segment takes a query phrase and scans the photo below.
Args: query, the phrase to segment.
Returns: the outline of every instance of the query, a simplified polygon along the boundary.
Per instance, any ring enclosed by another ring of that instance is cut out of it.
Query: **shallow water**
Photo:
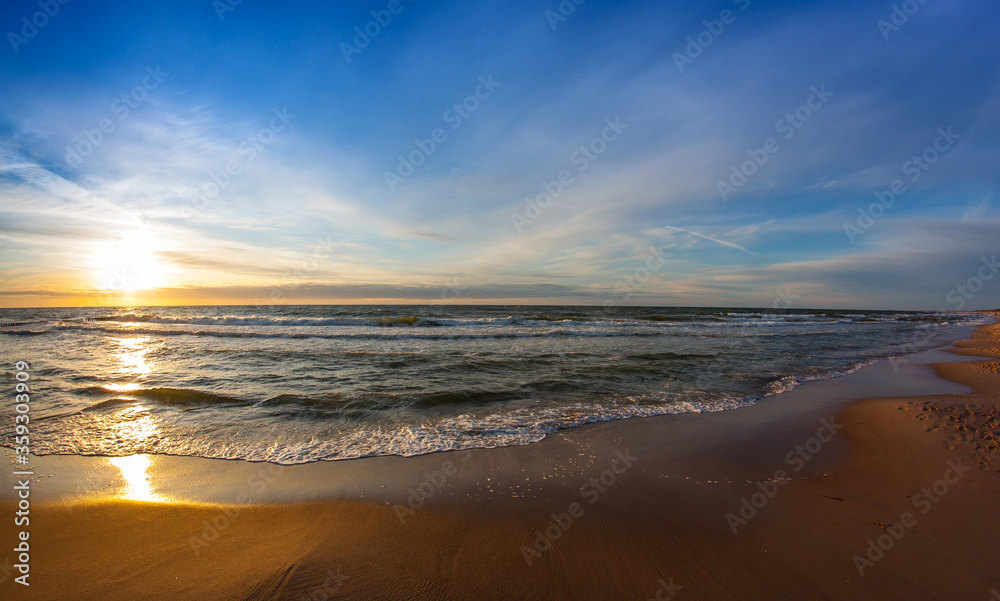
[[[848,373],[872,362],[929,348],[950,327],[988,321],[975,314],[736,309],[643,308],[470,306],[412,307],[358,306],[0,309],[0,356],[6,364],[12,394],[14,361],[30,362],[33,453],[125,455],[155,453],[296,463],[389,454],[410,455],[440,450],[532,443],[557,430],[605,419],[735,408],[810,380]],[[13,403],[1,410],[0,443],[13,445]]]

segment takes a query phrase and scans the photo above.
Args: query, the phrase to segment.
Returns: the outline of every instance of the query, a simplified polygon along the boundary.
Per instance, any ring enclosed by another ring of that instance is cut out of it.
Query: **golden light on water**
[[[112,392],[128,392],[140,389],[141,387],[138,383],[118,384],[110,383],[108,384],[104,384],[103,388]]]
[[[133,456],[110,458],[109,462],[120,471],[125,484],[121,494],[125,499],[143,501],[162,501],[166,500],[153,492],[150,474],[148,472],[151,462],[150,456],[145,454],[131,455]],[[156,435],[158,431],[155,421],[144,406],[136,405],[121,412],[116,416],[119,421],[112,426],[119,439],[127,443],[141,443]]]
[[[141,442],[155,435],[158,431],[155,421],[144,405],[136,405],[121,411],[116,417],[120,420],[114,426],[115,432],[119,438],[129,442]]]
[[[146,454],[137,454],[132,456],[109,458],[109,463],[118,469],[125,484],[120,494],[126,499],[140,501],[162,501],[167,500],[154,492],[149,471],[152,459]],[[115,414],[116,421],[112,426],[117,439],[123,442],[126,446],[141,445],[157,435],[159,431],[156,421],[144,404],[137,403]],[[147,336],[113,339],[117,345],[114,354],[119,364],[118,373],[137,378],[141,378],[153,372],[155,366],[145,357],[151,349],[148,345],[151,339]],[[141,384],[134,383],[111,383],[103,385],[106,389],[116,392],[127,392],[141,389]]]
[[[167,500],[154,492],[148,470],[151,464],[149,455],[141,454],[131,456],[110,458],[109,463],[118,469],[125,483],[125,487],[121,494],[125,499],[140,501],[162,501]]]
[[[146,358],[146,354],[151,350],[147,345],[151,340],[149,336],[139,336],[141,337],[115,339],[114,342],[119,346],[116,350],[116,357],[120,364],[119,372],[138,377],[143,377],[153,371],[153,366]],[[139,385],[123,384],[116,386],[131,387],[121,391],[137,389]]]

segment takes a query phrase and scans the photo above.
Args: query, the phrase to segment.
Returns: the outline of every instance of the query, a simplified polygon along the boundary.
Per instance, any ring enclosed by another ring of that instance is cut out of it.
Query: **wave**
[[[432,410],[441,406],[460,407],[464,411],[479,411],[413,423],[382,419],[382,408],[400,407],[399,398],[347,395],[334,392],[319,395],[281,394],[258,402],[200,390],[161,387],[120,392],[93,386],[82,389],[92,394],[103,390],[115,395],[76,412],[40,421],[37,454],[123,455],[151,453],[274,462],[288,464],[338,460],[385,455],[410,456],[434,452],[531,444],[555,432],[593,422],[681,413],[721,411],[749,405],[762,398],[792,390],[805,382],[847,375],[884,358],[857,362],[838,370],[785,376],[760,384],[755,394],[685,392],[597,398],[587,403],[565,402],[555,406],[524,405],[528,402],[513,391],[503,393],[479,389],[426,394],[403,403],[408,407],[417,406]],[[122,411],[145,401],[156,413],[157,432],[144,440],[121,437]],[[221,409],[251,405],[254,414],[231,414],[222,421],[207,411],[199,414],[181,413],[197,406]],[[654,356],[710,358],[712,353],[662,353]],[[255,420],[263,415],[282,417],[281,428],[273,421],[264,426]],[[7,430],[0,425],[0,439],[5,439]],[[489,406],[494,402],[500,403],[500,411]]]
[[[642,319],[647,321],[656,322],[723,322],[726,320],[723,317],[711,315],[672,315],[656,314],[644,316]]]
[[[312,329],[381,327],[386,328],[434,328],[447,327],[499,329],[503,327],[548,328],[598,327],[607,328],[688,326],[698,328],[720,328],[802,326],[838,323],[892,323],[930,325],[946,325],[957,320],[953,314],[882,314],[827,312],[793,313],[743,312],[708,313],[646,313],[639,311],[631,315],[607,315],[596,311],[592,316],[575,313],[539,313],[484,317],[404,314],[398,315],[344,315],[305,317],[289,317],[269,315],[196,315],[178,316],[135,312],[95,317],[21,321],[0,324],[0,334],[17,335],[40,335],[55,329],[71,328],[78,324],[94,329],[112,323],[158,325],[197,335],[195,331],[182,326],[210,327],[225,329],[240,327],[246,328],[289,329],[297,333]]]
[[[573,314],[567,314],[550,316],[539,314],[532,315],[521,318],[526,321],[562,322],[568,322],[585,323],[591,321],[591,319],[584,316]]]
[[[134,403],[143,400],[153,402],[160,405],[181,406],[204,405],[218,405],[243,406],[251,404],[251,402],[233,397],[191,389],[183,389],[159,387],[158,388],[138,389],[125,392],[114,392],[119,396],[86,407],[83,411],[90,411],[116,407],[122,404]]]
[[[257,316],[241,317],[233,316],[211,317],[174,317],[151,314],[134,314],[133,313],[96,318],[88,318],[83,321],[91,322],[152,323],[170,325],[240,326],[308,327],[321,326],[415,326],[423,320],[419,317],[411,315],[394,317],[341,317],[319,318],[288,318]]]
[[[139,402],[135,399],[119,398],[112,398],[97,403],[80,410],[84,412],[90,411],[113,410],[119,409],[126,405],[131,405]]]
[[[852,374],[863,368],[890,359],[889,358],[876,358],[857,362],[844,369],[834,370],[807,375],[787,376],[774,380],[767,384],[763,395],[754,399],[762,398],[788,392],[807,382],[837,378]]]
[[[649,331],[576,330],[556,329],[537,331],[508,331],[496,330],[479,333],[466,331],[451,333],[401,333],[381,332],[374,330],[335,333],[319,331],[304,331],[270,332],[255,330],[168,329],[148,328],[135,328],[121,329],[96,326],[60,325],[53,330],[73,330],[96,331],[118,334],[122,333],[165,336],[204,336],[230,338],[280,338],[299,339],[310,338],[364,340],[462,340],[552,337],[644,337],[665,335],[665,332]]]
[[[51,332],[49,329],[16,330],[8,329],[0,329],[0,334],[15,336],[33,336],[46,334]]]
[[[245,440],[243,427],[205,429],[194,434],[185,428],[184,435],[168,436],[166,432],[148,440],[122,440],[118,435],[97,433],[85,414],[70,415],[63,419],[41,422],[43,430],[52,427],[53,432],[85,429],[97,435],[90,437],[63,441],[57,445],[42,444],[35,449],[36,454],[65,454],[118,456],[146,453],[269,462],[288,465],[379,456],[413,456],[435,452],[517,446],[535,443],[556,432],[596,422],[687,413],[717,412],[747,406],[763,398],[788,391],[807,381],[844,376],[876,361],[869,361],[853,365],[845,370],[808,376],[786,377],[773,381],[760,394],[745,396],[707,395],[694,393],[606,399],[598,403],[577,403],[551,407],[535,407],[483,414],[463,414],[429,423],[391,426],[365,420],[321,434],[315,431],[293,431],[278,440],[274,430],[268,429],[266,439]],[[327,412],[312,399],[295,395],[282,395],[256,404],[274,407],[278,415],[303,418],[353,417],[350,412]],[[426,397],[425,404],[430,406],[463,402],[461,392]],[[135,400],[112,399],[89,408],[116,408]]]
[[[174,317],[151,314],[138,314],[131,313],[94,318],[85,318],[79,321],[96,322],[136,323],[172,325],[227,326],[284,327],[359,327],[372,326],[385,327],[404,326],[417,327],[522,325],[535,321],[567,322],[575,320],[558,318],[546,318],[542,316],[517,318],[512,316],[479,318],[449,318],[434,316],[403,315],[399,316],[353,316],[310,318],[301,317],[233,316]],[[585,323],[590,320],[579,318],[576,323]]]
[[[389,426],[377,423],[359,423],[348,429],[337,429],[336,435],[322,436],[314,432],[289,429],[283,433],[268,429],[266,440],[247,433],[245,425],[191,430],[184,426],[160,422],[158,434],[143,439],[121,438],[114,427],[118,419],[117,415],[102,415],[100,411],[86,411],[39,423],[40,442],[32,451],[40,455],[57,454],[120,456],[145,453],[295,464],[389,455],[412,456],[441,451],[492,448],[534,443],[557,431],[595,422],[669,414],[719,411],[747,404],[736,399],[690,400],[671,398],[656,405],[628,399],[605,405],[574,404],[559,407],[523,409],[479,415],[464,414],[424,424]],[[68,431],[88,431],[88,437],[53,436]],[[104,408],[121,407],[124,400],[116,399],[101,404]]]

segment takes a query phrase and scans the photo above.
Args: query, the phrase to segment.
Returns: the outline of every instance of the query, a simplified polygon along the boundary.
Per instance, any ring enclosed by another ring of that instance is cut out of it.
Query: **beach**
[[[650,600],[1000,601],[1000,219],[996,171],[1000,158],[1000,2],[584,2],[204,2],[103,3],[33,0],[0,7],[10,51],[0,53],[0,463],[0,601]]]
[[[596,423],[551,435],[542,442],[520,446],[286,466],[184,457],[152,457],[143,477],[156,501],[123,499],[123,482],[102,457],[35,457],[38,479],[31,509],[30,587],[14,587],[17,599],[518,599],[990,599],[1000,582],[1000,522],[994,514],[1000,493],[1000,456],[997,452],[1000,326],[988,324],[950,351],[938,350],[876,364],[839,378],[812,382],[746,407],[717,413],[690,413]],[[7,496],[1,509],[12,516],[16,508]],[[6,520],[4,540],[16,536]]]

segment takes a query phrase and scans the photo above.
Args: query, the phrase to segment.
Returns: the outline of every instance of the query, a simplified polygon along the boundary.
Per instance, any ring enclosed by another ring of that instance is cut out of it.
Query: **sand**
[[[38,458],[40,467],[56,473],[32,504],[31,587],[12,584],[12,573],[0,584],[5,598],[28,599],[652,599],[989,599],[1000,586],[1000,458],[996,444],[1000,419],[1000,362],[976,357],[1000,357],[1000,325],[982,327],[952,353],[936,352],[903,364],[880,363],[843,378],[807,384],[747,408],[715,414],[691,414],[593,424],[523,447],[312,464],[281,469],[243,462],[155,457],[149,471],[157,494],[174,498],[172,502],[137,502],[114,497],[114,478],[97,458]],[[98,492],[66,500],[65,482],[82,481]],[[14,530],[5,517],[1,540],[14,542]],[[0,511],[13,516],[9,494]]]

